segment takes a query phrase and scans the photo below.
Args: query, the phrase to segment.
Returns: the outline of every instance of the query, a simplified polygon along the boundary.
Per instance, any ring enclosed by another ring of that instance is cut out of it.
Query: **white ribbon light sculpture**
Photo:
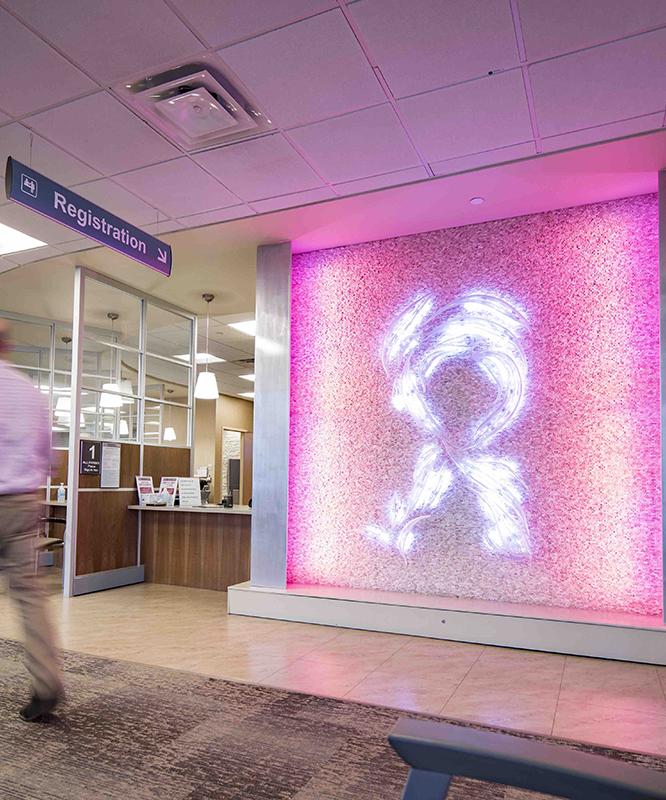
[[[525,490],[516,461],[495,455],[486,450],[492,441],[516,420],[524,404],[528,362],[519,340],[527,328],[527,319],[523,311],[511,301],[486,292],[472,292],[438,310],[433,297],[427,294],[418,295],[400,313],[383,343],[382,365],[393,382],[392,405],[399,412],[408,414],[427,439],[417,458],[411,491],[404,497],[395,492],[387,506],[387,525],[368,525],[366,531],[367,536],[407,554],[415,544],[418,525],[436,512],[453,483],[456,473],[463,476],[477,497],[486,525],[482,543],[491,552],[525,556],[530,550],[527,522],[522,507]],[[496,395],[490,409],[473,427],[464,443],[454,446],[443,419],[438,414],[429,391],[430,381],[443,362],[462,357],[470,359],[495,388]]]

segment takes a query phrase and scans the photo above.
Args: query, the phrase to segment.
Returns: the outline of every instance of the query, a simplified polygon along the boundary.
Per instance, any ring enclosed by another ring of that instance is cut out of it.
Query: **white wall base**
[[[72,595],[77,596],[95,592],[129,585],[142,582],[144,581],[144,565],[139,565],[101,572],[93,573],[77,576],[74,579]]]
[[[334,587],[291,587],[284,589],[253,587],[247,582],[228,589],[229,613],[234,614],[384,632],[576,655],[666,665],[666,626],[656,618],[598,612],[583,612],[572,609],[555,609],[434,597],[339,589]]]

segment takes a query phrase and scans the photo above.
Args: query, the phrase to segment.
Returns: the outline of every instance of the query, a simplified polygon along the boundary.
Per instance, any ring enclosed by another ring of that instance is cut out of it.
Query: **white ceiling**
[[[53,247],[44,259],[18,268],[0,259],[0,309],[68,322],[71,318],[74,266],[81,264],[197,314],[203,324],[206,311],[201,295],[212,291],[210,352],[228,361],[215,367],[222,391],[231,394],[247,391],[250,386],[238,376],[253,370],[239,362],[254,355],[254,340],[230,328],[227,323],[254,317],[257,246],[290,240],[296,253],[539,212],[657,191],[657,173],[666,166],[666,129],[642,135],[488,167],[317,204],[188,230],[180,229],[165,236],[174,250],[174,270],[169,279],[105,247],[95,247],[83,253],[58,254]],[[108,325],[107,313],[114,310],[121,315],[115,328],[135,337],[138,313],[134,304],[116,291],[90,285],[86,293],[86,320],[101,329]],[[149,325],[152,332],[151,351],[173,356],[185,351],[181,330],[174,330],[169,315],[151,315]],[[468,199],[480,195],[486,199],[482,205],[471,205]],[[206,350],[201,324],[198,351]]]
[[[159,234],[315,202],[661,128],[666,106],[666,0],[409,0],[115,0],[111,4],[77,0],[0,0],[0,160],[11,154],[131,222]],[[232,70],[278,127],[272,134],[189,156],[136,116],[111,86],[204,55],[215,57],[223,70]],[[1,199],[0,221],[41,238],[50,248],[5,259],[9,265],[86,248],[86,241]]]

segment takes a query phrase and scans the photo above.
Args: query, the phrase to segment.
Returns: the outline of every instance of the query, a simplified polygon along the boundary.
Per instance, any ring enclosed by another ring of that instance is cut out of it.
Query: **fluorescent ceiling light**
[[[206,364],[221,363],[225,362],[225,360],[208,353],[197,353],[196,358],[196,364]],[[189,362],[190,358],[190,354],[185,354],[183,355],[177,355],[174,357],[182,361]]]
[[[240,375],[239,377],[245,380],[247,380],[253,382],[255,381],[255,375],[254,373],[252,374]]]
[[[0,224],[0,255],[4,255],[46,246],[46,243],[1,223]]]
[[[232,323],[228,323],[228,326],[245,334],[251,336],[256,336],[256,320],[253,319],[244,321]]]
[[[246,392],[242,393],[239,393],[239,396],[247,398],[254,398],[254,392]]]

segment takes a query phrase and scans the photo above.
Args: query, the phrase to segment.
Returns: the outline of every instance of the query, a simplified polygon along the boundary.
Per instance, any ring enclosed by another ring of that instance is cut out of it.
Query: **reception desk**
[[[224,591],[231,585],[249,580],[250,562],[251,509],[243,506],[225,508],[213,505],[188,508],[129,505],[128,509],[141,515],[141,550],[146,582],[150,582]]]

